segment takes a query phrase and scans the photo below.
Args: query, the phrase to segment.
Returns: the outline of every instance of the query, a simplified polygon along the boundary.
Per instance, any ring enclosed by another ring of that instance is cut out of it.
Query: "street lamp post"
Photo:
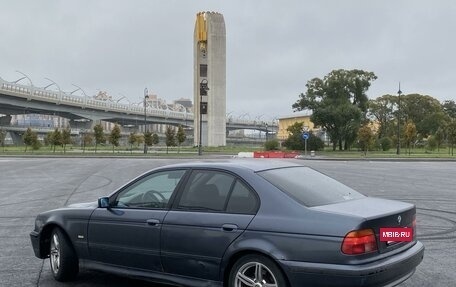
[[[81,129],[81,144],[83,148],[83,153],[85,153],[85,129]]]
[[[33,86],[33,83],[31,79],[24,73],[20,71],[16,70],[16,72],[21,74],[23,77],[13,82],[13,83],[17,83],[17,82],[21,81],[21,80],[26,78],[29,81],[31,86]]]
[[[83,108],[85,108],[87,105],[87,101],[89,97],[88,96],[82,88],[74,84],[71,84],[77,88],[77,89],[71,92],[70,95],[74,93],[79,90],[83,93],[84,97],[84,104]]]
[[[202,101],[201,103],[202,96],[200,96],[200,108],[199,125],[199,131],[198,148],[198,155],[201,156],[202,154],[202,114],[201,107]]]
[[[60,87],[56,82],[51,79],[46,77],[45,79],[51,82],[52,83],[43,88],[44,90],[49,87],[53,85],[54,85],[58,88],[59,92],[59,100],[62,101],[62,91]]]
[[[149,98],[148,93],[148,91],[147,86],[144,90],[144,154],[147,154],[147,147],[145,135],[146,135],[147,119],[146,107],[147,105],[147,99]]]
[[[400,121],[401,97],[402,92],[400,88],[400,83],[399,81],[398,99],[398,106],[397,123],[397,150],[396,154],[399,155],[400,155]]]
[[[267,143],[268,139],[268,123],[265,123],[266,131],[265,138]]]

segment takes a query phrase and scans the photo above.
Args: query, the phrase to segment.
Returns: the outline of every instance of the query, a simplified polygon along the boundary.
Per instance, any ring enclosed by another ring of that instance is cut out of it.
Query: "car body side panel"
[[[276,260],[288,260],[293,261],[298,260],[302,261],[323,262],[327,262],[328,258],[334,257],[334,250],[339,250],[343,238],[322,236],[296,234],[246,230],[228,249],[224,258],[229,258],[234,254],[240,251],[244,251],[248,250],[268,254]]]
[[[102,262],[115,265],[154,271],[162,271],[160,256],[160,233],[161,225],[168,210],[129,209],[117,208],[108,209],[104,208],[97,208],[94,212],[90,220],[88,229],[89,243],[89,252],[91,260]],[[153,219],[158,224],[151,225],[146,222]]]
[[[45,245],[45,236],[50,235],[50,232],[53,226],[58,226],[67,234],[74,247],[76,252],[80,258],[87,258],[88,254],[87,237],[87,229],[89,218],[94,209],[92,205],[89,207],[73,208],[73,207],[57,209],[40,214],[38,218],[43,222],[43,226],[38,230],[33,230],[40,239],[40,249],[47,248]],[[39,250],[42,256],[46,256],[48,254],[42,254],[43,250]]]
[[[197,278],[195,277],[181,276],[174,274],[144,270],[128,268],[98,262],[82,260],[81,264],[84,268],[97,270],[110,273],[118,274],[131,277],[138,278],[142,278],[147,279],[153,282],[159,283],[172,284],[171,286],[201,287],[222,287],[224,282]]]
[[[226,249],[245,229],[251,221],[254,215],[235,214],[183,211],[171,210],[167,215],[162,229],[161,250],[163,267],[165,272],[169,273],[173,273],[184,276],[198,277],[210,280],[220,280],[219,275],[220,262]],[[222,225],[238,226],[232,230],[224,230],[222,226]]]

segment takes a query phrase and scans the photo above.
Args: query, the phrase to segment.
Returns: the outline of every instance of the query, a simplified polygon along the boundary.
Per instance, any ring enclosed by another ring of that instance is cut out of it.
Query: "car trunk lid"
[[[356,229],[373,229],[376,237],[379,252],[382,253],[388,252],[410,243],[405,241],[389,242],[380,241],[380,228],[413,228],[416,210],[413,204],[397,201],[368,197],[360,199],[347,201],[339,203],[314,207],[312,209],[326,212],[335,213],[346,216],[361,217],[363,220],[359,226],[355,226]],[[413,241],[415,241],[415,230],[413,230]],[[351,231],[347,229],[347,233]]]

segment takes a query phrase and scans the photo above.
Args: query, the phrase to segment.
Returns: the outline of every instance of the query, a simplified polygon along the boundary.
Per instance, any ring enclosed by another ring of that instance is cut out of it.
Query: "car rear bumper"
[[[408,279],[414,273],[416,266],[418,266],[422,260],[424,255],[424,247],[422,243],[417,241],[415,245],[405,251],[372,263],[359,265],[347,265],[329,264],[279,260],[278,262],[286,273],[292,286],[302,286],[306,284],[311,284],[311,286],[336,286],[340,287],[347,286],[353,287],[358,286],[394,286]]]

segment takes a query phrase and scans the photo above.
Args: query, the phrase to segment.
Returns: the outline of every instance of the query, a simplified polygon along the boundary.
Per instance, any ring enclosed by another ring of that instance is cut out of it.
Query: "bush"
[[[311,136],[309,137],[308,144],[308,150],[312,151],[320,151],[324,149],[324,143],[322,139],[316,136],[312,133],[310,133]]]
[[[437,145],[437,141],[435,137],[436,136],[430,136],[427,141],[427,143],[426,148],[431,151],[434,151],[436,149]]]
[[[294,134],[290,134],[288,138],[284,141],[283,146],[287,148],[289,150],[304,150],[305,148],[305,142],[302,138],[302,132],[299,130],[294,132]],[[323,140],[322,140],[311,131],[309,131],[309,138],[307,141],[307,150],[312,151],[310,150],[319,151],[324,149],[324,144]]]
[[[32,148],[33,150],[37,150],[40,149],[41,145],[41,143],[37,140],[32,143]]]
[[[278,150],[280,145],[277,139],[271,139],[273,140],[269,140],[265,142],[264,147],[266,151],[277,150]]]
[[[384,137],[380,139],[380,144],[383,151],[387,151],[391,149],[393,143],[391,139],[388,137]]]

